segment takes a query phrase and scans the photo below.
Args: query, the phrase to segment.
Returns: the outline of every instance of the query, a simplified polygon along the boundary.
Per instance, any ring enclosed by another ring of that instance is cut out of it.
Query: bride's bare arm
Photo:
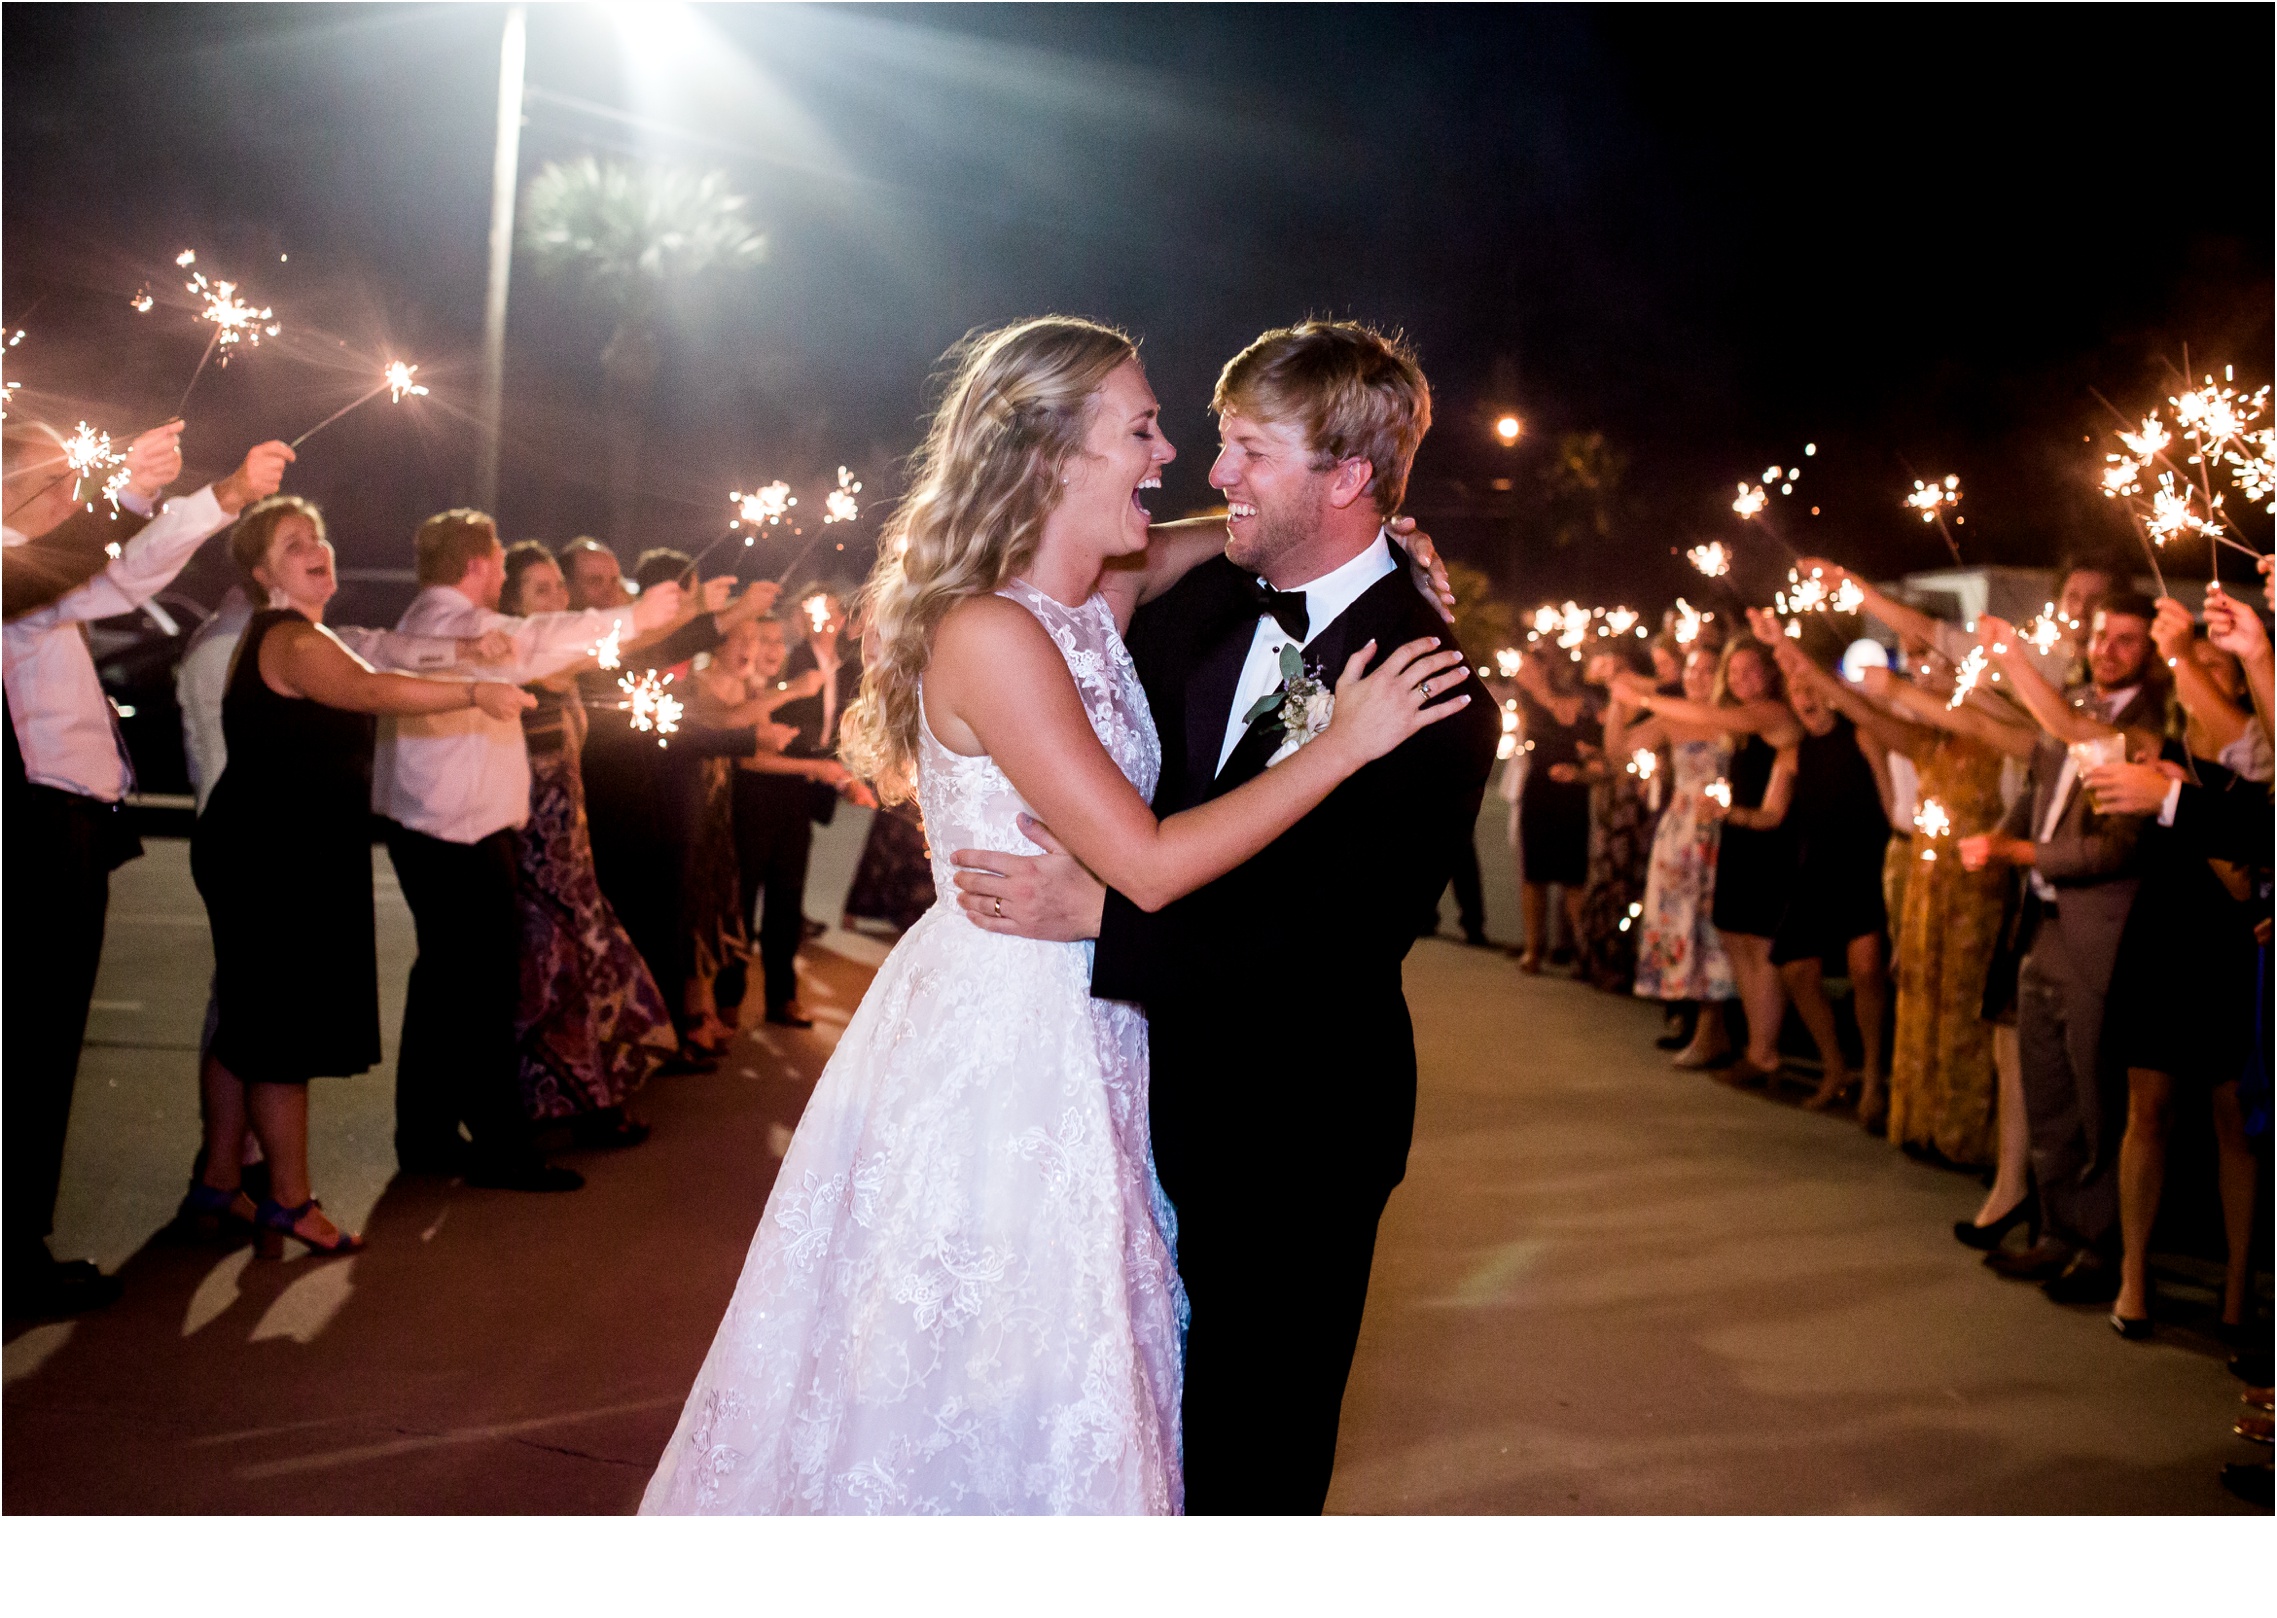
[[[954,751],[991,756],[1033,810],[1083,864],[1141,908],[1152,912],[1229,871],[1269,845],[1360,767],[1426,726],[1467,707],[1468,692],[1431,705],[1420,687],[1460,681],[1461,652],[1433,650],[1436,641],[1411,642],[1388,655],[1373,675],[1359,675],[1373,644],[1354,656],[1337,684],[1335,717],[1325,733],[1252,781],[1212,802],[1159,821],[1098,741],[1060,652],[1032,615],[1012,601],[977,596],[954,609],[939,629],[926,679],[927,713],[937,737]]]
[[[1136,608],[1162,595],[1196,566],[1223,552],[1227,539],[1225,520],[1219,515],[1151,525],[1148,549],[1143,555],[1109,560],[1099,587],[1114,612],[1119,630],[1127,630]],[[1412,518],[1398,517],[1387,524],[1395,545],[1404,553],[1414,585],[1447,623],[1453,625],[1454,594],[1443,565],[1428,534],[1419,529]]]

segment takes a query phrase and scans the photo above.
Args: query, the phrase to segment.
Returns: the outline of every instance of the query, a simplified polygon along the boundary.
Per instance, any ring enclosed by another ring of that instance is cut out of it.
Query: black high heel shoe
[[[2026,1225],[2028,1232],[2027,1246],[2037,1242],[2041,1230],[2037,1198],[2029,1191],[2004,1215],[1990,1225],[1978,1225],[1972,1220],[1955,1221],[1952,1234],[1964,1245],[1978,1251],[1991,1251],[2000,1248],[2008,1234],[2020,1224]]]

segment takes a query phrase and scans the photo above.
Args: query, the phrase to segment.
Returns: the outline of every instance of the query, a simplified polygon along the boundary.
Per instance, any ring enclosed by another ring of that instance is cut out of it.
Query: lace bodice
[[[1151,799],[1160,774],[1160,745],[1145,694],[1105,599],[1095,594],[1078,607],[1068,607],[1023,580],[1013,579],[998,594],[1030,610],[1052,638],[1065,659],[1098,740],[1143,798]],[[959,847],[1025,853],[1039,852],[1019,830],[1015,817],[1029,808],[991,757],[959,755],[938,742],[928,721],[921,724],[918,794],[930,846],[937,891],[946,896],[956,892],[949,857]]]

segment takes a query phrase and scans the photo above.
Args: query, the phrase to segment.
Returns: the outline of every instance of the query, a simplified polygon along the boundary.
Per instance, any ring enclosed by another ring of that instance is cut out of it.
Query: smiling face
[[[1059,508],[1066,516],[1070,530],[1093,538],[1102,545],[1102,556],[1134,554],[1144,551],[1153,517],[1144,503],[1144,491],[1161,487],[1160,469],[1175,458],[1176,451],[1160,430],[1158,402],[1139,364],[1134,358],[1116,366],[1093,395],[1083,449],[1062,469],[1066,481]]]
[[[2088,648],[2089,669],[2095,685],[2104,692],[2121,690],[2142,680],[2152,648],[2147,620],[2132,613],[2098,611],[2094,617]]]
[[[1693,702],[1704,703],[1711,701],[1714,693],[1718,659],[1715,652],[1702,648],[1693,650],[1686,658],[1682,672],[1682,687],[1685,697]]]
[[[632,597],[625,587],[620,564],[614,555],[606,550],[582,548],[572,553],[569,561],[567,582],[571,604],[579,610],[612,610],[629,603]]]
[[[296,513],[280,519],[272,534],[262,561],[252,569],[252,576],[259,585],[313,616],[321,616],[322,609],[338,588],[333,550],[328,541],[319,537],[314,524]]]
[[[771,682],[779,678],[788,658],[789,642],[784,623],[774,619],[763,619],[749,625],[752,632],[749,672],[755,679]]]
[[[1741,703],[1750,703],[1768,698],[1774,690],[1768,656],[1756,647],[1748,646],[1734,651],[1728,660],[1726,680],[1727,689],[1734,700]]]
[[[1210,484],[1226,495],[1229,510],[1227,556],[1246,571],[1266,577],[1282,588],[1310,580],[1279,577],[1316,539],[1344,484],[1356,480],[1363,490],[1367,480],[1367,462],[1346,462],[1318,470],[1302,424],[1269,420],[1230,409],[1220,419],[1221,450],[1210,472]]]
[[[570,600],[568,586],[558,565],[547,561],[534,561],[522,567],[516,574],[512,602],[504,609],[518,616],[569,610]]]

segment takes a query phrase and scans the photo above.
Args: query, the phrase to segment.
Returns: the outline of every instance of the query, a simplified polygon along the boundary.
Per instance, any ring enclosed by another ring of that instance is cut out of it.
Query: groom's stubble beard
[[[1233,536],[1229,528],[1227,557],[1246,572],[1261,575],[1269,574],[1279,560],[1301,549],[1313,540],[1318,530],[1316,502],[1295,510],[1297,501],[1268,507],[1260,502],[1256,531],[1247,542]],[[1312,492],[1308,479],[1308,493]]]

